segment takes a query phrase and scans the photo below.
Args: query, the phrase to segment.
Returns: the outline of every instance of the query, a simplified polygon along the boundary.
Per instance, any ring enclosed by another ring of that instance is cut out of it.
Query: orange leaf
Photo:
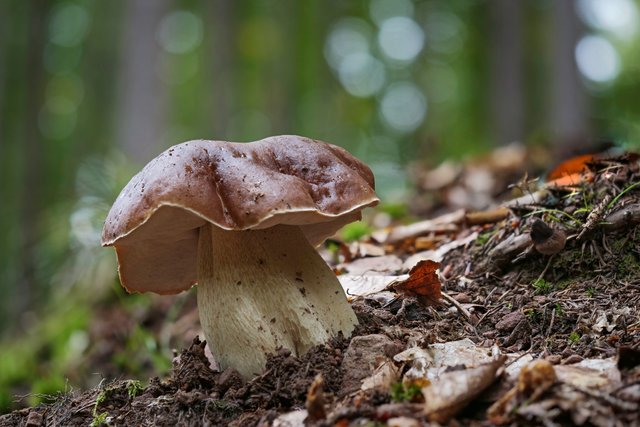
[[[547,182],[547,187],[554,187],[558,188],[563,187],[569,188],[576,187],[586,182],[591,182],[593,179],[593,174],[589,171],[585,171],[583,172],[570,174]]]
[[[564,161],[555,167],[548,175],[548,181],[553,181],[563,177],[582,173],[588,170],[587,163],[593,161],[595,155],[589,154],[576,156]]]
[[[416,297],[419,302],[425,306],[436,306],[441,298],[441,284],[436,272],[440,264],[431,260],[424,260],[417,263],[409,272],[409,278],[399,282],[395,282],[389,285],[391,289],[406,296],[411,296]]]

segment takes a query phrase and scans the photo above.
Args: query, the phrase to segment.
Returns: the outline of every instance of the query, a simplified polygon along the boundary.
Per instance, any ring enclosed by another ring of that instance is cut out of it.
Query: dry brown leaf
[[[317,421],[326,419],[326,414],[324,406],[325,402],[323,393],[324,385],[324,381],[322,375],[318,373],[308,390],[305,406],[308,413],[308,419],[311,421]]]
[[[345,263],[338,266],[350,274],[355,275],[364,275],[368,274],[381,275],[381,274],[390,275],[396,274],[402,270],[402,260],[396,255],[391,254],[382,256],[370,257],[356,259],[348,263]]]
[[[557,377],[553,365],[546,360],[535,360],[528,365],[522,368],[516,385],[496,402],[487,410],[487,414],[492,423],[501,424],[509,422],[514,409],[520,404],[526,400],[528,402],[535,402],[539,397],[556,383]]]
[[[394,417],[387,420],[387,427],[420,427],[422,424],[417,420],[413,418],[407,417]]]
[[[493,383],[496,378],[498,370],[503,366],[507,358],[506,356],[501,356],[492,362],[473,368],[449,372],[442,375],[429,386],[421,389],[425,400],[424,412],[430,421],[445,424],[462,409]]]
[[[365,378],[361,386],[361,390],[364,391],[375,389],[385,392],[389,390],[392,384],[398,382],[400,375],[400,369],[394,365],[394,364],[390,359],[386,358],[379,365],[371,376]]]
[[[441,291],[441,284],[436,271],[441,264],[430,260],[419,261],[409,272],[409,278],[399,282],[395,282],[389,285],[389,288],[406,296],[416,297],[419,302],[425,306],[435,306],[439,304],[439,300],[442,298]]]

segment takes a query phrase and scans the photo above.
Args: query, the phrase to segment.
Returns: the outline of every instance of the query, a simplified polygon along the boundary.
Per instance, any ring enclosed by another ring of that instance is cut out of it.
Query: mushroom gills
[[[259,230],[227,231],[209,223],[200,228],[198,252],[198,309],[203,330],[212,352],[221,369],[232,367],[246,378],[262,372],[266,363],[266,354],[273,353],[280,347],[291,350],[294,355],[302,355],[315,345],[322,344],[340,332],[349,337],[357,323],[357,319],[335,274],[308,241],[299,227],[291,225],[279,225]]]

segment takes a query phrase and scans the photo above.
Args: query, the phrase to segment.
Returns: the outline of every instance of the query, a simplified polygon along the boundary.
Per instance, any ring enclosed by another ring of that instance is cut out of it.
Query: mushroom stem
[[[245,377],[260,373],[265,367],[267,353],[273,353],[280,347],[290,349],[294,355],[302,355],[313,346],[323,343],[340,332],[349,337],[358,321],[346,299],[345,293],[333,272],[307,240],[298,226],[280,225],[261,230],[227,231],[208,223],[200,229],[198,253],[198,306],[201,323],[212,353],[221,368],[232,367]]]

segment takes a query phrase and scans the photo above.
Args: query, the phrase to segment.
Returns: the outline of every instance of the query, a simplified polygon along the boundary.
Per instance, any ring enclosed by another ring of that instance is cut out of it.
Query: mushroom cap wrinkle
[[[279,224],[298,225],[310,243],[315,247],[346,224],[359,219],[363,208],[377,204],[373,174],[367,166],[340,147],[304,137],[287,135],[272,137],[250,143],[198,140],[186,142],[170,148],[148,163],[124,188],[114,203],[106,219],[102,235],[102,246],[115,246],[121,283],[130,292],[155,292],[161,294],[174,294],[190,288],[197,280],[197,254],[199,229],[208,222],[224,230],[264,229]]]

